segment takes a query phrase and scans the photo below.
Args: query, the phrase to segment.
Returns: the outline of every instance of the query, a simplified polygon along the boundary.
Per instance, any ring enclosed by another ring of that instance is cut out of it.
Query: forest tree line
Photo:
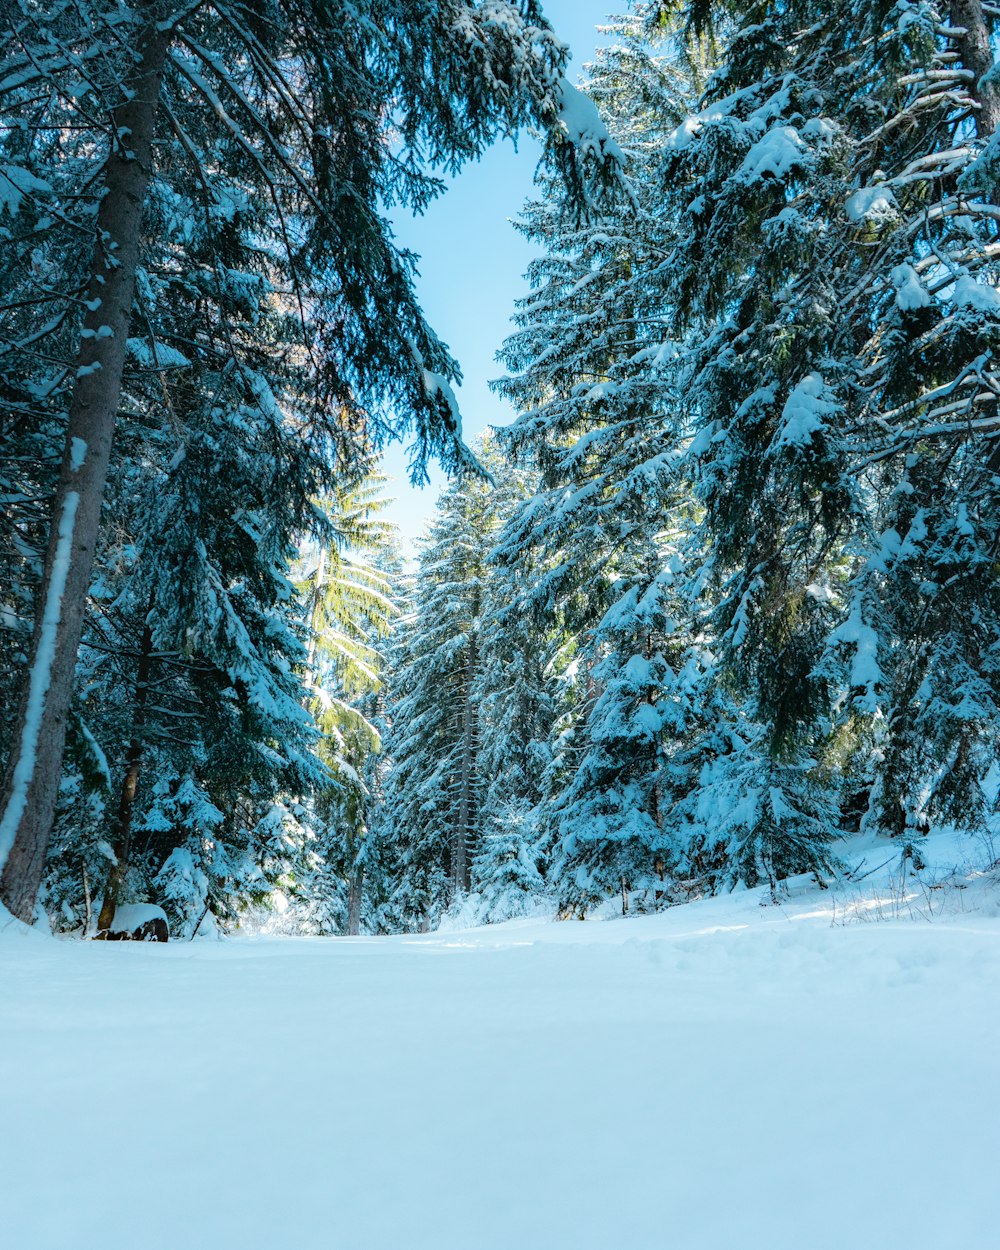
[[[17,37],[0,70],[0,289],[3,293],[0,596],[0,689],[13,714],[0,728],[9,763],[1,822],[5,904],[27,919],[39,899],[60,928],[105,931],[120,902],[156,901],[183,935],[280,905],[291,925],[321,932],[393,931],[433,926],[448,909],[482,921],[545,908],[576,916],[606,904],[656,908],[721,888],[837,873],[837,836],[863,828],[913,846],[935,821],[974,830],[989,818],[997,749],[1000,637],[996,350],[1000,319],[994,11],[980,0],[928,3],[641,3],[615,22],[581,95],[560,78],[565,53],[533,3],[212,6],[96,5],[43,10],[23,0],[13,8]],[[520,415],[471,454],[460,441],[452,362],[415,304],[410,266],[380,214],[395,199],[419,208],[441,188],[432,171],[473,157],[494,134],[530,124],[551,136],[537,191],[519,225],[537,247],[498,385]],[[412,570],[379,517],[378,450],[404,427],[416,432],[415,473],[435,454],[455,473]],[[114,187],[146,176],[130,261],[115,238]],[[99,439],[81,432],[104,403],[106,476],[96,494],[84,481]],[[68,558],[90,506],[93,560]],[[44,749],[56,762],[42,852]],[[67,607],[77,584],[77,643]],[[66,708],[52,703],[63,665]]]

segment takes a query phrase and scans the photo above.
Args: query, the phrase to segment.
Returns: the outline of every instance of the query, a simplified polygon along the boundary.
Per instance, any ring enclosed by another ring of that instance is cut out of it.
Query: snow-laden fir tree
[[[803,797],[823,774],[827,757],[844,757],[844,735],[877,751],[859,773],[877,777],[869,812],[876,826],[895,832],[923,826],[932,815],[975,819],[981,774],[994,747],[1000,621],[991,564],[997,543],[994,448],[998,383],[991,363],[999,329],[994,206],[997,96],[991,75],[993,12],[976,0],[953,3],[695,4],[685,9],[695,32],[714,27],[722,61],[697,110],[667,139],[662,188],[682,229],[664,268],[666,294],[687,347],[679,389],[697,431],[694,445],[725,674],[750,701],[751,718],[765,728],[769,757],[801,776]],[[781,823],[801,838],[805,827],[793,814]]]
[[[402,621],[393,663],[386,791],[398,877],[395,907],[401,923],[407,928],[433,922],[443,909],[477,889],[477,867],[487,865],[480,846],[485,820],[509,826],[503,811],[506,800],[515,805],[532,793],[526,774],[535,766],[533,729],[546,718],[546,696],[532,663],[533,640],[497,624],[499,609],[489,559],[496,535],[515,502],[527,493],[526,477],[506,464],[487,441],[479,454],[493,481],[469,474],[458,479],[440,497],[436,517],[422,546],[410,612]]]
[[[114,782],[105,831],[111,870],[96,879],[103,898],[99,929],[108,929],[117,903],[157,892],[154,883],[165,862],[179,849],[211,892],[193,895],[184,911],[173,885],[174,921],[182,932],[210,902],[213,913],[231,921],[251,888],[261,898],[284,868],[271,810],[280,795],[303,797],[325,783],[326,771],[316,754],[318,734],[305,705],[305,608],[287,574],[297,535],[313,522],[308,486],[322,479],[306,442],[274,406],[262,406],[235,373],[217,383],[209,406],[199,407],[198,370],[192,368],[184,419],[150,437],[124,423],[125,447],[141,454],[112,464],[110,491],[116,525],[106,531],[84,639],[78,711],[109,761]],[[55,849],[90,832],[76,827],[74,807],[62,804]],[[49,886],[46,900],[65,910],[66,896],[57,897]]]
[[[18,0],[3,7],[0,64],[0,228],[13,282],[5,306],[18,312],[2,369],[16,381],[14,400],[36,431],[53,427],[63,457],[49,513],[48,553],[34,608],[34,641],[11,745],[0,826],[4,902],[30,919],[52,821],[77,656],[118,411],[129,406],[129,370],[143,371],[164,388],[151,425],[185,411],[185,390],[173,387],[172,372],[196,366],[203,400],[211,408],[211,373],[235,408],[250,401],[313,437],[363,425],[375,441],[400,424],[416,432],[416,472],[432,452],[454,466],[465,461],[450,384],[457,368],[420,313],[411,284],[411,261],[394,246],[384,206],[399,202],[421,209],[443,186],[434,169],[455,170],[496,136],[534,122],[551,135],[550,154],[581,203],[615,166],[596,116],[561,75],[566,53],[532,0],[405,4],[392,0],[234,6],[223,0],[174,6],[164,1],[49,6]],[[181,285],[194,316],[173,317]],[[365,414],[342,424],[342,408]]]
[[[381,496],[384,478],[367,471],[354,486],[341,488],[324,503],[331,522],[331,539],[309,556],[300,585],[310,604],[310,669],[314,671],[311,704],[322,735],[318,753],[329,771],[329,782],[314,795],[310,807],[312,870],[295,886],[310,927],[319,932],[360,933],[363,919],[372,925],[364,905],[369,826],[381,796],[380,767],[381,735],[377,724],[384,706],[384,645],[396,608],[392,598],[400,564],[389,525],[379,517],[387,502]],[[368,895],[379,892],[377,881],[371,881]]]
[[[542,819],[554,844],[553,877],[562,906],[585,909],[611,894],[662,882],[672,857],[671,830],[665,825],[668,742],[688,730],[693,671],[700,671],[684,594],[685,534],[691,523],[690,497],[683,471],[684,420],[671,388],[674,356],[660,272],[677,225],[664,213],[659,171],[663,144],[690,106],[697,73],[665,39],[651,45],[640,18],[633,16],[614,23],[617,42],[599,52],[586,88],[603,110],[634,189],[634,200],[582,221],[566,215],[551,195],[528,207],[522,228],[547,251],[528,271],[534,292],[523,301],[504,355],[513,372],[501,385],[522,414],[501,436],[506,447],[541,470],[541,489],[511,519],[497,549],[502,569],[521,569],[525,598],[541,626],[562,639],[555,659],[566,679]]]
[[[470,857],[477,836],[482,784],[478,766],[480,721],[476,685],[481,663],[479,641],[487,557],[490,545],[489,484],[479,479],[462,479],[445,491],[420,556],[418,591],[413,614],[406,626],[409,648],[403,668],[396,674],[397,696],[392,710],[393,730],[389,748],[393,763],[388,782],[397,836],[405,846],[405,887],[434,873],[441,889],[447,880],[448,895],[468,893],[470,885]],[[422,901],[425,907],[440,907],[448,898],[440,896]]]
[[[560,639],[540,627],[527,599],[524,569],[496,563],[492,551],[488,562],[481,632],[481,667],[477,683],[481,730],[480,768],[484,779],[480,817],[481,833],[472,872],[476,900],[475,913],[480,919],[498,920],[522,913],[550,893],[544,878],[550,858],[542,810],[548,775],[553,763],[551,736],[559,708],[554,662]],[[529,484],[521,472],[517,490],[500,499],[498,530]],[[513,468],[498,460],[495,472],[519,477]]]
[[[477,919],[499,921],[518,917],[549,902],[548,889],[540,868],[537,841],[537,809],[526,799],[514,799],[488,806],[484,812],[479,843],[474,856],[473,867],[477,905],[474,912]]]

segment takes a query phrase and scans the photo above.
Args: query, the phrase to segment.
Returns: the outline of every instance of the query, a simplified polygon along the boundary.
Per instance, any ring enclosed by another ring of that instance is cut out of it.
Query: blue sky
[[[534,252],[511,224],[532,191],[533,175],[541,152],[538,143],[524,135],[515,150],[509,141],[493,146],[479,162],[467,166],[422,217],[393,216],[398,242],[421,256],[417,289],[427,318],[462,366],[465,381],[457,393],[463,415],[465,438],[471,441],[490,424],[504,424],[513,419],[514,411],[490,391],[488,383],[503,371],[493,357],[509,331],[515,301],[528,290],[523,275]],[[614,0],[544,0],[544,10],[557,33],[573,50],[568,76],[575,80],[601,40],[596,28],[612,12],[626,8],[624,1],[615,9]],[[387,516],[398,526],[408,546],[424,529],[445,476],[432,468],[430,485],[419,491],[406,482],[406,452],[396,444],[388,452],[384,468],[392,478],[386,493],[395,497]]]

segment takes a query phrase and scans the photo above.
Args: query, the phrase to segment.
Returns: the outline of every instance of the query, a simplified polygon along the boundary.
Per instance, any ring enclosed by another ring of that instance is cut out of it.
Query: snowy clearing
[[[521,1250],[631,1246],[651,1250],[823,1250],[827,1247],[990,1250],[997,1245],[1000,1096],[995,1077],[1000,945],[996,882],[984,879],[946,892],[904,888],[889,870],[863,879],[849,900],[803,882],[784,906],[763,905],[761,892],[744,892],[626,921],[560,923],[530,920],[489,928],[400,938],[210,940],[159,946],[55,941],[9,927],[0,937],[0,1053],[10,1127],[0,1146],[5,1243],[20,1250],[313,1247],[371,1250]],[[884,844],[864,852],[874,868]]]

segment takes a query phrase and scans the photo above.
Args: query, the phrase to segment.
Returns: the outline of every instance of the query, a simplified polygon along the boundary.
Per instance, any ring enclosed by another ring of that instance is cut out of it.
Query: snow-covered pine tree
[[[681,534],[689,524],[690,503],[679,456],[686,432],[670,387],[673,356],[661,271],[676,225],[664,212],[659,173],[662,145],[691,105],[695,72],[665,39],[651,45],[639,15],[616,21],[617,42],[599,51],[586,88],[603,111],[636,193],[633,201],[581,222],[565,215],[552,195],[529,207],[522,228],[547,251],[528,271],[534,291],[520,306],[517,332],[505,345],[505,359],[514,372],[500,385],[522,414],[501,436],[506,447],[541,470],[541,489],[510,520],[498,548],[502,568],[519,569],[540,627],[561,638],[562,666],[573,675],[556,732],[549,796],[541,819],[556,835],[554,875],[562,906],[583,909],[620,890],[660,880],[671,857],[663,807],[665,739],[684,730],[687,698],[677,683],[688,668],[691,636],[680,594]]]
[[[309,494],[322,479],[322,461],[312,457],[308,441],[235,372],[217,380],[203,407],[195,368],[186,388],[187,406],[171,431],[179,445],[156,430],[146,438],[127,420],[121,432],[141,438],[141,454],[113,463],[110,490],[116,526],[106,531],[84,639],[78,711],[110,761],[114,789],[104,836],[112,872],[91,877],[104,899],[98,928],[108,929],[117,903],[154,891],[153,882],[175,850],[182,850],[201,880],[211,881],[211,910],[231,919],[246,897],[247,881],[259,897],[285,868],[265,818],[279,795],[304,796],[326,783],[327,773],[315,753],[318,734],[305,707],[305,609],[287,575],[295,540],[315,520]],[[56,839],[57,857],[88,831],[63,804]],[[50,908],[79,907],[80,881],[73,899],[45,890]],[[185,912],[172,916],[183,932],[206,901],[199,895]],[[183,792],[184,819],[172,818]],[[180,907],[177,884],[170,897]]]
[[[557,688],[551,663],[557,639],[539,630],[529,604],[523,569],[494,563],[491,558],[487,568],[481,636],[482,665],[477,683],[481,731],[480,766],[484,779],[480,819],[481,837],[472,868],[474,889],[480,900],[477,913],[482,920],[502,920],[523,911],[546,890],[543,879],[548,859],[540,808],[544,795],[547,774],[552,764],[551,736],[558,709]],[[508,484],[516,480],[518,489],[500,500],[499,521],[509,514],[529,484],[509,466],[503,471]]]
[[[422,905],[413,901],[401,884],[407,878],[400,862],[408,847],[396,837],[395,804],[389,800],[393,763],[388,749],[394,733],[394,718],[401,678],[405,674],[410,652],[410,627],[414,613],[417,573],[406,561],[397,532],[391,531],[388,542],[380,549],[377,564],[390,587],[393,611],[386,635],[369,637],[369,644],[377,656],[378,690],[362,699],[363,712],[379,737],[379,751],[367,753],[361,777],[367,794],[364,807],[365,834],[358,844],[353,866],[355,881],[360,885],[358,930],[369,933],[392,933],[418,927],[425,913]]]
[[[392,805],[397,839],[405,845],[405,890],[432,871],[440,889],[447,883],[447,894],[422,901],[433,911],[470,889],[470,861],[478,834],[482,784],[479,767],[480,723],[477,683],[481,665],[480,636],[487,557],[491,543],[490,485],[480,478],[464,476],[445,490],[421,552],[417,592],[413,615],[404,625],[409,647],[403,667],[396,674],[396,696],[391,713],[393,726],[389,747],[391,769],[387,782],[388,802]]]
[[[251,391],[263,380],[258,403],[313,396],[312,427],[339,407],[363,408],[369,438],[406,425],[417,433],[416,472],[432,452],[453,465],[465,462],[450,385],[457,368],[420,314],[412,288],[410,259],[395,249],[384,213],[386,202],[422,206],[442,188],[433,167],[456,169],[498,135],[535,122],[551,135],[550,154],[580,202],[615,169],[600,122],[560,74],[567,50],[553,35],[534,0],[453,0],[415,5],[394,0],[235,6],[224,0],[174,6],[162,0],[48,7],[17,0],[2,9],[0,175],[5,243],[22,278],[7,295],[8,307],[35,305],[40,315],[10,344],[5,370],[20,365],[25,386],[50,366],[32,401],[62,429],[62,464],[50,515],[48,556],[35,606],[32,660],[12,741],[0,820],[3,901],[30,919],[52,822],[76,659],[130,342],[149,332],[144,365],[160,374],[183,358],[236,374]],[[173,341],[158,332],[157,283],[190,278],[192,299],[209,328],[203,336]],[[247,367],[246,341],[260,342],[262,328],[230,315],[226,304],[264,289],[293,331],[263,344],[267,368]],[[227,239],[264,223],[249,269],[226,265]],[[174,230],[160,236],[163,215],[172,213]],[[202,248],[201,261],[191,266],[190,241]]]
[[[996,95],[989,38],[995,17],[980,1],[843,3],[693,4],[686,11],[697,31],[714,23],[722,62],[696,112],[668,139],[664,189],[683,230],[664,270],[667,294],[689,347],[680,389],[698,431],[695,444],[726,675],[750,696],[750,717],[767,729],[767,758],[799,773],[806,794],[820,775],[807,762],[843,752],[844,734],[880,741],[871,817],[891,832],[918,826],[934,813],[972,816],[996,717],[996,649],[1000,628],[991,562],[996,545],[993,444],[998,383],[991,364],[999,330],[994,189]],[[785,871],[808,865],[813,856],[786,858]]]
[[[311,806],[315,869],[299,884],[310,926],[321,932],[361,932],[367,842],[373,806],[379,799],[378,762],[382,739],[376,724],[383,705],[383,645],[396,610],[391,597],[399,563],[389,525],[379,517],[386,501],[381,496],[384,479],[362,467],[362,474],[355,486],[340,488],[323,503],[330,520],[331,537],[310,556],[300,588],[310,604],[310,639],[313,713],[322,733],[318,753],[330,772],[330,783],[315,794]]]
[[[552,663],[560,638],[540,625],[530,600],[531,570],[499,560],[491,548],[485,562],[478,648],[480,665],[472,692],[478,707],[479,743],[477,767],[482,779],[478,845],[473,856],[471,882],[474,898],[470,914],[482,921],[503,919],[523,912],[531,903],[530,896],[542,893],[548,857],[540,809],[552,760],[550,740],[558,711],[557,684]],[[489,497],[488,542],[490,549],[516,510],[534,493],[538,474],[514,467],[492,439],[487,446],[487,459],[494,481]]]
[[[392,670],[392,697],[387,712],[391,725],[387,746],[386,806],[390,814],[392,848],[398,880],[394,908],[404,928],[433,923],[442,910],[477,889],[476,866],[485,821],[504,822],[503,805],[525,799],[531,792],[537,729],[548,716],[546,695],[537,671],[539,649],[534,638],[498,619],[507,601],[488,559],[497,533],[515,503],[529,491],[524,474],[507,465],[488,439],[478,452],[493,481],[470,475],[460,477],[440,497],[436,517],[423,544],[410,609],[400,623]]]
[[[547,896],[546,883],[539,869],[537,853],[537,810],[525,799],[513,798],[503,802],[484,805],[481,836],[474,856],[473,873],[479,904],[476,913],[478,920],[501,921],[517,917],[544,903]]]
[[[105,841],[119,853],[105,897],[105,927],[129,870],[132,820],[142,820],[157,773],[206,792],[206,811],[219,802],[247,872],[259,874],[251,833],[276,790],[259,778],[242,794],[224,750],[213,762],[202,737],[208,726],[258,719],[248,776],[266,741],[288,729],[279,716],[264,730],[259,718],[260,683],[228,680],[244,662],[293,667],[302,644],[264,623],[273,603],[292,622],[299,610],[290,597],[284,571],[296,537],[322,525],[310,498],[329,483],[332,451],[340,434],[331,418],[304,400],[307,371],[275,366],[275,352],[289,356],[302,332],[299,319],[274,288],[275,272],[259,271],[260,245],[274,232],[265,210],[217,171],[217,235],[165,155],[149,189],[146,211],[153,239],[136,271],[143,326],[128,340],[124,373],[125,399],[109,469],[106,518],[97,557],[99,574],[91,586],[80,678],[93,726],[115,768],[115,801],[109,805]],[[142,863],[131,866],[135,889],[147,891],[172,843],[161,828],[138,849]],[[56,840],[59,855],[87,834],[63,803]],[[218,828],[209,820],[195,852],[220,862]],[[214,907],[219,905],[234,874],[215,872]],[[222,598],[230,625],[217,631],[211,613]],[[302,700],[299,678],[284,681],[295,708]],[[294,386],[296,402],[281,409],[276,396]],[[50,881],[45,892],[50,905],[67,903]],[[303,722],[286,742],[308,739],[305,716],[294,712]],[[217,785],[224,774],[229,800],[227,807]]]

